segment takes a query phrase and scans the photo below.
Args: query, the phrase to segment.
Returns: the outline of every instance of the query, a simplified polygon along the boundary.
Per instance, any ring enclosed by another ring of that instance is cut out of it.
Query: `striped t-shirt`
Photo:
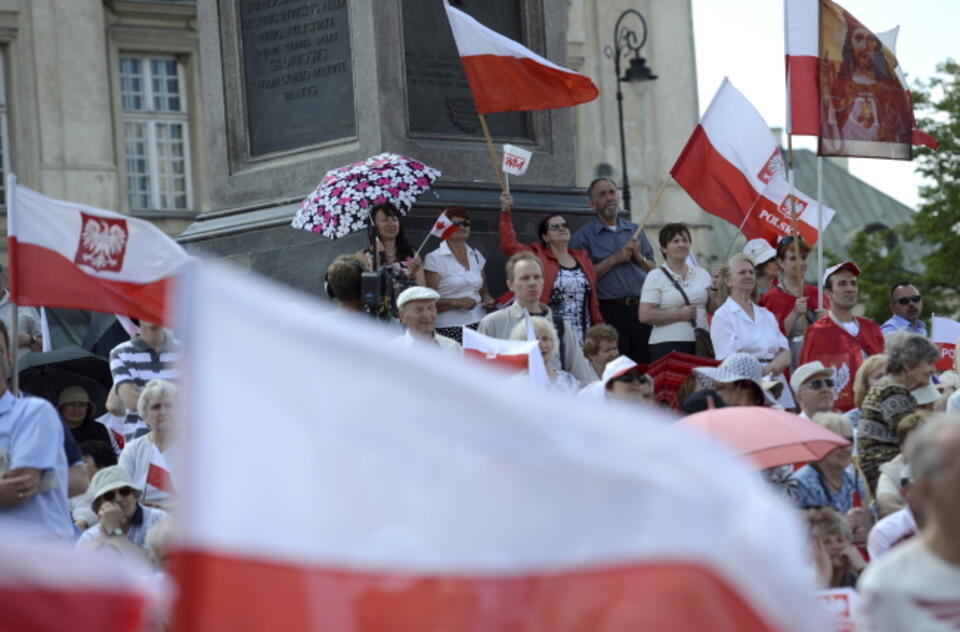
[[[176,381],[179,376],[179,368],[177,363],[179,358],[179,345],[172,340],[171,336],[166,335],[163,346],[158,353],[138,336],[113,348],[110,354],[110,366],[115,388],[127,382],[132,382],[139,388],[143,388],[147,382],[153,379]],[[124,424],[124,439],[128,441],[148,433],[149,428],[139,416],[136,410],[128,410]]]

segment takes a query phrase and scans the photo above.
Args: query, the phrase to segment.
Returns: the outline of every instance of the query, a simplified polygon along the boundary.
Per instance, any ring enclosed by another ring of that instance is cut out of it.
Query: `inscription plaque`
[[[289,150],[356,135],[347,0],[239,0],[242,55],[250,155],[254,156]]]
[[[402,9],[407,95],[410,132],[415,133],[461,136],[482,134],[474,103],[442,3],[436,0],[402,0]],[[486,26],[516,41],[523,42],[522,29],[522,2],[515,0],[478,0],[455,2],[455,6],[469,14]],[[521,111],[487,115],[491,134],[500,137],[530,138],[529,116]]]

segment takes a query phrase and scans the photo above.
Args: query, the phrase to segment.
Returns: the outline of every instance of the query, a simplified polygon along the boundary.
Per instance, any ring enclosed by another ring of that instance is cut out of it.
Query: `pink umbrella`
[[[850,445],[849,441],[811,421],[789,412],[765,407],[725,407],[700,412],[680,419],[676,424],[705,434],[725,444],[737,454],[748,457],[760,470],[781,465],[820,460],[835,448]]]

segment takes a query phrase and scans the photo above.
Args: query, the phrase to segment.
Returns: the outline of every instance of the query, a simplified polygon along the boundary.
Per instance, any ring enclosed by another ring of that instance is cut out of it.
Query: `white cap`
[[[605,389],[609,382],[626,374],[627,373],[635,370],[641,373],[646,373],[646,367],[637,363],[627,356],[620,356],[606,364],[601,381]]]
[[[745,254],[749,257],[754,266],[758,266],[776,257],[777,252],[765,239],[759,238],[748,240],[742,251]]]
[[[402,308],[407,302],[418,300],[437,300],[441,297],[438,292],[428,287],[420,286],[416,286],[405,289],[399,296],[396,301],[397,308]]]
[[[813,361],[800,366],[793,372],[790,382],[790,386],[794,392],[798,392],[805,382],[817,376],[821,376],[831,378],[835,377],[835,369],[824,365],[819,361]]]
[[[827,280],[831,275],[841,270],[847,270],[851,272],[856,276],[860,276],[861,272],[858,266],[853,261],[843,261],[845,262],[832,266],[825,271],[822,280],[822,284],[826,287]]]

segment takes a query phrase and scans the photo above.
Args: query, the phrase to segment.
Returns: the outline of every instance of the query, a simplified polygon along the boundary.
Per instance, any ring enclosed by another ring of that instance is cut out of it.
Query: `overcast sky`
[[[704,111],[725,75],[752,102],[771,127],[783,127],[785,122],[783,0],[692,0],[695,37],[699,106]],[[840,4],[874,32],[886,31],[898,25],[897,57],[909,80],[931,77],[937,64],[949,57],[960,58],[957,31],[960,26],[960,0],[843,0]],[[904,161],[854,159],[850,161],[851,173],[915,209],[919,199],[917,189],[922,179],[913,173],[914,164]],[[815,137],[795,137],[794,146],[816,149]]]

